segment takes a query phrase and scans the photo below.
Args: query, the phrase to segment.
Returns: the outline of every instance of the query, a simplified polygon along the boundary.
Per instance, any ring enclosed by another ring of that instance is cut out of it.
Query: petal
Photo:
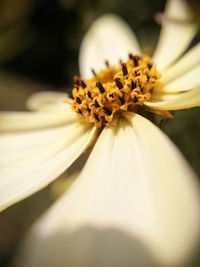
[[[198,86],[198,84],[200,88],[200,64],[194,68],[176,79],[171,82],[166,84],[162,89],[162,92],[173,93],[181,92],[183,91],[190,90]]]
[[[25,250],[19,266],[35,266],[84,267],[101,266],[110,267],[151,266],[148,256],[150,252],[152,258],[165,266],[183,261],[191,251],[196,241],[199,228],[199,193],[194,175],[185,161],[172,143],[159,129],[146,119],[138,115],[128,114],[126,120],[121,120],[116,127],[105,128],[99,138],[80,176],[72,185],[69,190],[35,225],[26,243]]]
[[[183,75],[192,69],[196,66],[199,65],[200,57],[199,58],[200,52],[200,43],[199,43],[191,49],[180,59],[174,64],[162,72],[162,79],[164,84],[170,82],[175,79],[181,75]]]
[[[6,157],[1,159],[0,180],[0,211],[11,205],[19,201],[41,189],[63,173],[87,147],[90,143],[95,135],[95,128],[89,128],[77,122],[61,128],[53,133],[49,131],[46,131],[44,136],[43,132],[29,133],[20,135],[4,135],[0,141],[5,145],[1,148],[3,149]],[[44,141],[45,135],[48,140]],[[45,144],[40,144],[43,140]],[[27,152],[27,148],[32,151]],[[20,149],[24,151],[19,152]]]
[[[71,100],[67,95],[67,93],[56,92],[52,91],[42,91],[44,92],[40,92],[36,93],[29,97],[26,104],[27,108],[34,111],[65,111],[65,110],[70,108],[70,105],[67,105],[65,101],[72,102],[72,98]]]
[[[190,43],[197,31],[197,26],[191,23],[192,15],[189,8],[184,0],[169,0],[167,3],[162,24],[162,27],[157,47],[154,54],[153,59],[156,62],[158,69],[162,70],[168,66],[180,56],[186,49]]]
[[[92,24],[85,36],[82,42],[79,55],[80,71],[81,77],[85,79],[90,78],[92,75],[91,69],[93,68],[97,72],[105,68],[105,60],[108,60],[111,65],[118,64],[120,59],[124,60],[127,59],[128,53],[131,52],[135,54],[140,54],[140,48],[135,35],[128,25],[119,17],[114,15],[103,15]]]
[[[153,100],[148,102],[144,102],[145,105],[153,109],[164,110],[176,110],[194,107],[200,106],[200,87],[193,89],[188,91],[173,95],[167,94],[161,94],[156,96],[156,101]]]
[[[56,126],[63,125],[65,125],[69,123],[77,121],[77,116],[74,111],[70,110],[66,110],[65,112],[54,112],[56,113],[50,112],[0,112],[0,132],[12,131],[16,132],[17,131],[24,131],[31,130]]]

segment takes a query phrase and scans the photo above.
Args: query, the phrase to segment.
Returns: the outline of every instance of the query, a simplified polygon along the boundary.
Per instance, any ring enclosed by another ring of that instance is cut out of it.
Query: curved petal
[[[44,133],[42,132],[29,133],[20,135],[11,134],[0,137],[0,142],[4,144],[1,148],[5,157],[1,158],[0,181],[0,211],[11,205],[19,201],[41,189],[62,174],[80,155],[87,147],[90,143],[95,135],[95,128],[89,128],[79,124],[81,123],[76,122],[63,127],[52,133],[50,130]],[[44,140],[46,134],[47,141]],[[44,144],[40,144],[43,140]],[[26,149],[30,149],[29,153]]]
[[[40,267],[44,266],[75,267],[97,267],[104,266],[108,267],[135,266],[146,267],[152,266],[149,261],[145,261],[149,251],[152,258],[158,262],[160,266],[168,266],[185,260],[196,242],[199,225],[199,193],[195,178],[189,167],[176,148],[170,141],[159,129],[146,119],[138,115],[128,114],[126,120],[120,120],[116,127],[105,128],[99,138],[80,176],[72,185],[69,190],[35,225],[26,243],[24,254],[19,266]]]
[[[153,109],[166,110],[176,110],[194,107],[200,106],[200,87],[193,89],[188,91],[173,95],[169,94],[161,94],[156,96],[156,101],[153,100],[148,102],[144,102],[145,105]]]
[[[33,94],[29,97],[26,103],[27,108],[34,111],[46,111],[44,112],[50,111],[54,111],[52,112],[59,111],[64,111],[68,109],[70,109],[70,105],[67,105],[65,101],[72,102],[72,98],[71,100],[67,95],[67,93],[56,92],[52,91],[44,91]]]
[[[171,93],[175,93],[184,91],[189,90],[191,90],[199,85],[200,88],[200,64],[194,68],[189,71],[171,82],[166,84],[162,89],[162,92]]]
[[[0,132],[4,132],[11,131],[15,132],[18,131],[23,131],[40,129],[44,129],[48,127],[52,127],[57,126],[64,125],[77,121],[77,116],[75,112],[69,109],[64,112],[31,112],[0,112]]]
[[[199,65],[200,59],[200,43],[199,43],[190,50],[180,59],[174,64],[162,72],[162,79],[164,84],[166,84],[172,81],[178,77],[185,74],[186,73],[198,65]]]
[[[186,49],[190,43],[196,33],[198,28],[193,24],[191,23],[192,15],[189,8],[184,0],[168,0],[166,7],[162,24],[162,27],[157,47],[154,54],[153,59],[157,65],[158,69],[162,70],[168,66],[180,56]]]
[[[95,72],[105,68],[105,60],[108,60],[110,64],[118,64],[120,59],[127,59],[128,53],[131,52],[135,54],[140,54],[140,49],[135,35],[129,27],[120,17],[113,15],[108,14],[102,16],[93,23],[86,34],[82,42],[79,56],[80,74],[82,78],[87,79],[91,77],[92,75],[91,69],[94,68]]]

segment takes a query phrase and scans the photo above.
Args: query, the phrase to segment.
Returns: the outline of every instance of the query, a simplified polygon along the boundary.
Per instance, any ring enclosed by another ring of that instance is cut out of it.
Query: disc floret
[[[93,70],[92,71],[94,76],[90,79],[85,81],[76,76],[74,78],[74,84],[72,93],[73,97],[72,108],[79,114],[81,119],[89,123],[93,123],[98,127],[109,123],[113,120],[113,116],[121,112],[130,111],[135,111],[138,106],[142,106],[144,102],[149,100],[154,90],[160,89],[162,85],[160,81],[161,74],[156,70],[155,65],[148,55],[136,56],[129,54],[129,60],[126,62],[121,62],[121,66],[118,67],[109,65],[108,61],[105,62],[107,68],[97,73]]]

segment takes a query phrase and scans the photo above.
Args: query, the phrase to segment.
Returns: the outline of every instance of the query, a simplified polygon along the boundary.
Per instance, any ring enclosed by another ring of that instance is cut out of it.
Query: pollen
[[[74,80],[74,84],[72,94],[73,98],[72,107],[74,111],[76,111],[81,120],[88,123],[93,123],[99,128],[104,125],[109,124],[112,122],[114,116],[123,112],[130,111],[135,112],[140,107],[144,106],[144,101],[148,101],[151,98],[153,91],[161,88],[162,84],[160,80],[161,76],[159,72],[156,69],[155,65],[149,56],[145,55],[140,56],[129,54],[129,58],[127,62],[123,62],[118,66],[111,66],[107,60],[105,62],[106,68],[97,73],[92,68],[93,77],[90,79],[85,81],[75,75]]]

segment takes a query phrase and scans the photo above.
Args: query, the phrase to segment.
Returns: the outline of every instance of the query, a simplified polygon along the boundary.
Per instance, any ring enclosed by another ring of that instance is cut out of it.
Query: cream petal
[[[96,266],[113,267],[152,266],[150,260],[159,262],[162,267],[185,260],[196,242],[199,225],[199,193],[194,175],[180,153],[167,137],[153,124],[139,115],[127,114],[127,120],[121,120],[116,127],[105,128],[99,138],[80,176],[72,185],[69,190],[35,225],[25,243],[25,249],[19,261],[19,266],[40,267],[46,266],[51,267],[55,266],[64,267],[91,267]]]
[[[38,133],[36,132],[35,136],[36,140],[33,140],[34,137],[34,133],[20,136],[12,135],[14,136],[8,135],[6,141],[6,136],[4,136],[4,147],[6,155],[1,161],[0,178],[0,211],[11,205],[25,198],[46,186],[64,172],[87,147],[91,143],[93,138],[95,135],[95,127],[93,128],[81,125],[80,123],[76,122],[62,128],[55,133],[46,130],[47,141],[44,141],[44,145],[40,144],[45,137],[42,132]],[[23,155],[23,151],[19,152],[19,160],[18,158],[18,154],[15,150],[19,151],[20,147],[25,150]],[[33,153],[29,153],[28,158],[26,149],[31,149]],[[38,139],[39,143],[34,146],[34,145]],[[9,157],[8,153],[14,154]],[[7,143],[8,148],[5,147]]]
[[[42,128],[43,129],[48,127],[52,127],[62,125],[64,125],[77,121],[77,116],[75,112],[71,110],[67,110],[64,112],[31,112],[0,112],[0,132],[4,132],[11,131],[15,132],[18,131],[22,131],[33,130]]]
[[[173,93],[175,93],[190,90],[198,86],[198,84],[200,88],[200,64],[194,68],[171,82],[166,84],[162,89],[162,92]]]
[[[90,78],[92,75],[91,69],[93,68],[97,73],[100,70],[105,68],[105,60],[109,61],[111,65],[118,64],[120,59],[127,60],[128,53],[131,52],[135,54],[140,54],[140,48],[135,35],[127,24],[119,17],[111,14],[107,14],[102,16],[93,23],[86,34],[82,42],[80,49],[79,59],[80,71],[81,77],[85,79]]]
[[[199,65],[200,59],[199,54],[200,56],[200,43],[199,43],[191,49],[179,60],[174,64],[169,67],[162,72],[162,79],[164,84],[166,84],[170,82],[180,76],[183,75],[198,65]]]
[[[161,94],[156,95],[156,101],[152,100],[148,102],[144,102],[145,105],[153,109],[166,110],[176,110],[194,107],[200,106],[200,87],[197,87],[197,88],[187,91],[177,94],[173,95],[167,94]]]
[[[72,102],[72,99],[69,98],[67,94],[67,93],[56,92],[52,91],[44,91],[33,94],[32,96],[30,96],[26,103],[27,108],[34,111],[44,111],[46,112],[51,111],[55,112],[56,111],[66,111],[64,110],[70,109],[70,105],[65,102],[65,101]]]
[[[162,24],[162,27],[157,47],[154,54],[153,59],[156,63],[159,70],[162,70],[168,66],[178,58],[186,49],[190,43],[197,31],[197,26],[191,23],[192,18],[192,14],[189,8],[184,0],[168,0],[166,7]]]

